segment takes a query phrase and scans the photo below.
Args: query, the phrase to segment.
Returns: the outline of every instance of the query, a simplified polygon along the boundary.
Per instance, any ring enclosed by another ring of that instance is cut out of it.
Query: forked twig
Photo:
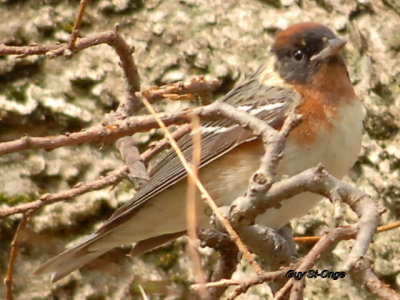
[[[89,0],[81,0],[80,3],[77,16],[76,16],[72,33],[71,34],[68,46],[68,48],[71,52],[71,55],[73,52],[75,47],[75,43],[77,38],[79,34],[80,26],[81,28],[81,23],[86,6]]]

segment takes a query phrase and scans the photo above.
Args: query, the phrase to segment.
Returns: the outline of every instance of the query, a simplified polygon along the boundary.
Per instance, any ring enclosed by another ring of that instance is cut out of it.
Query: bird
[[[278,131],[292,110],[301,116],[301,121],[288,134],[282,158],[277,168],[277,178],[293,175],[321,163],[329,173],[338,178],[345,176],[356,160],[361,146],[364,113],[361,101],[354,91],[342,53],[346,40],[340,38],[325,25],[315,22],[300,22],[276,33],[274,41],[263,64],[252,75],[238,83],[232,90],[216,100],[227,103],[259,118]],[[148,251],[185,234],[187,229],[185,215],[186,173],[175,152],[170,150],[150,172],[150,181],[128,201],[115,211],[101,227],[74,247],[65,251],[44,263],[35,270],[35,274],[51,273],[53,283],[113,248],[126,244],[133,244],[133,255]],[[200,179],[218,206],[226,206],[246,191],[250,177],[258,168],[264,152],[264,146],[258,137],[248,130],[227,119],[202,121],[201,130],[202,139],[201,146]],[[278,229],[293,219],[304,215],[321,200],[322,196],[305,192],[281,202],[280,207],[271,208],[256,218],[254,223]],[[192,160],[192,134],[188,133],[178,140],[178,144],[187,160]],[[197,210],[199,227],[210,227],[210,210],[201,202]]]

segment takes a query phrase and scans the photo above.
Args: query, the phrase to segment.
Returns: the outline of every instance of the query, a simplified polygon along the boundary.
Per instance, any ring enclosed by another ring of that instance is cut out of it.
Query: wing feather
[[[259,69],[253,76],[246,80],[217,101],[223,101],[236,106],[244,110],[256,112],[255,115],[266,122],[275,129],[279,129],[283,122],[289,110],[299,97],[293,90],[284,87],[268,86],[259,81],[259,73],[263,70]],[[96,232],[100,234],[106,233],[133,216],[140,208],[145,203],[158,194],[167,189],[186,177],[186,173],[184,168],[174,151],[170,150],[162,160],[154,167],[150,173],[151,179],[145,187],[137,193],[132,199],[116,210],[109,220]],[[201,167],[205,166],[223,155],[239,145],[257,138],[252,133],[233,122],[226,119],[219,119],[221,120],[209,121],[203,124],[202,140]],[[178,144],[184,155],[187,160],[191,162],[192,150],[192,136],[189,132],[179,140]]]

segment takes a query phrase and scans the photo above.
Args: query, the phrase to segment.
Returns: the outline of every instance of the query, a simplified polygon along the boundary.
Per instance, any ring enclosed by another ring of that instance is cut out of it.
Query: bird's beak
[[[347,42],[346,40],[339,38],[333,38],[329,40],[328,41],[327,46],[317,54],[311,57],[310,61],[319,60],[323,60],[338,54]]]

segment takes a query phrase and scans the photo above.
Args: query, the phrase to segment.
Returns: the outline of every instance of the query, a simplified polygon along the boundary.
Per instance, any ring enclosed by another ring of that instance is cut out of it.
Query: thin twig
[[[164,138],[160,140],[155,142],[151,143],[146,151],[142,153],[142,159],[145,163],[149,161],[149,157],[150,153],[152,157],[158,154],[170,146],[169,142],[167,138]],[[190,131],[191,127],[190,124],[186,124],[181,126],[173,132],[172,133],[173,136],[175,140],[178,140]]]
[[[400,221],[396,221],[398,222],[389,223],[391,224],[383,225],[378,227],[377,230],[378,233],[388,231],[393,229],[398,228],[400,227]]]
[[[293,239],[296,243],[305,244],[314,244],[320,240],[322,236],[297,236],[299,237],[294,237]],[[379,226],[376,231],[376,233],[379,233],[392,230],[400,227],[400,221],[398,221],[385,225]],[[354,235],[353,239],[355,237]]]
[[[186,95],[195,95],[201,98],[208,97],[208,95],[220,86],[221,82],[217,79],[213,78],[209,76],[198,76],[187,80],[176,83],[173,83],[158,87],[152,87],[142,93],[149,101],[151,104],[155,101],[163,99],[168,98],[172,100],[182,100],[182,95],[184,98],[189,96]],[[207,102],[207,99],[203,99],[203,101]]]
[[[380,280],[374,271],[370,261],[366,257],[358,261],[351,273],[353,277],[363,285],[364,285],[369,292],[375,296],[382,300],[400,300],[400,294],[394,290],[388,285]]]
[[[187,233],[189,240],[187,246],[188,255],[191,260],[193,265],[195,282],[200,286],[198,294],[201,299],[209,299],[209,293],[205,287],[206,277],[202,266],[201,259],[197,246],[198,240],[197,230],[198,226],[197,210],[198,202],[198,192],[194,183],[192,177],[188,176],[187,194],[186,201],[186,213]],[[199,168],[201,157],[201,133],[200,129],[201,127],[200,120],[195,114],[190,115],[192,130],[192,140],[193,148],[191,166],[194,174],[198,177],[199,173]]]
[[[41,137],[23,137],[16,140],[0,143],[0,155],[5,154],[12,153],[24,150],[43,149],[48,150],[52,150],[60,147],[85,143],[101,142],[105,143],[114,141],[119,138],[139,132],[149,131],[151,129],[158,128],[157,122],[155,121],[153,116],[149,115],[147,116],[136,116],[130,117],[124,120],[117,120],[111,124],[101,124],[78,132],[55,136]],[[182,111],[175,113],[161,115],[160,117],[167,126],[175,124],[183,124],[188,122],[187,115],[188,111]],[[204,107],[199,107],[192,110],[194,113],[198,113],[199,117],[207,119],[210,114],[208,113],[204,113]]]
[[[13,284],[13,280],[14,266],[16,258],[18,251],[19,243],[21,235],[30,219],[33,214],[36,210],[28,210],[23,216],[14,235],[13,239],[11,243],[11,247],[10,252],[6,275],[4,280],[6,287],[6,300],[13,300],[12,288]]]
[[[70,39],[68,44],[68,48],[71,52],[72,53],[74,51],[75,45],[76,40],[79,35],[79,31],[81,26],[81,23],[86,6],[89,0],[81,0],[79,6],[78,13],[75,19],[74,26],[72,32],[70,36]]]
[[[62,43],[55,45],[40,45],[18,46],[11,46],[0,44],[0,56],[9,55],[17,55],[21,56],[36,55],[46,55],[49,57],[63,56],[69,45],[68,43]],[[115,33],[112,31],[104,31],[106,32],[95,33],[83,38],[78,38],[75,43],[74,53],[96,45],[106,43],[113,39]]]
[[[297,262],[296,264],[289,266],[276,271],[266,272],[264,272],[258,276],[256,278],[245,281],[241,281],[238,287],[233,290],[233,292],[224,300],[232,300],[244,293],[251,287],[256,285],[266,283],[264,282],[274,281],[280,278],[284,277],[288,270],[295,268],[298,264]],[[232,284],[228,281],[224,282],[221,283],[223,284],[231,285],[235,285],[233,281],[233,284]],[[216,284],[218,283],[214,283],[212,284]]]
[[[60,201],[70,199],[94,190],[99,190],[111,185],[114,185],[119,182],[124,178],[124,174],[128,168],[124,167],[120,169],[112,172],[105,177],[101,178],[90,183],[78,183],[71,189],[64,191],[52,194],[47,193],[42,195],[38,200],[31,202],[7,208],[0,210],[0,218],[3,218],[13,214],[19,213],[23,213],[27,211],[32,209],[36,210],[43,206]]]
[[[320,240],[321,238],[321,236],[303,236],[301,237],[293,237],[293,239],[296,243],[305,244],[314,244]]]

